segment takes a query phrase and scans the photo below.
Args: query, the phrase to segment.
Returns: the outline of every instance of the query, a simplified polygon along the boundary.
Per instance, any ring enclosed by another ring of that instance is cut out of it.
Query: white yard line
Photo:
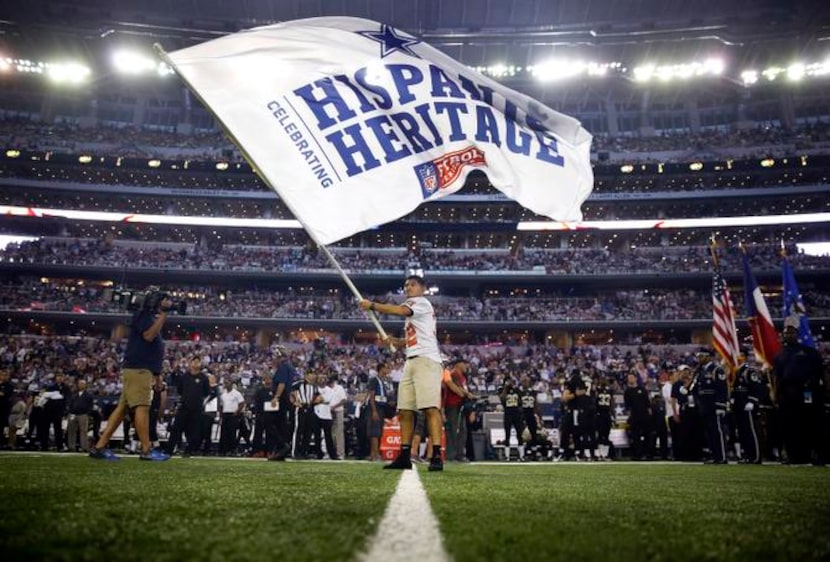
[[[369,542],[367,551],[358,557],[359,562],[408,562],[414,560],[421,562],[447,562],[451,559],[445,550],[438,522],[433,513],[417,469],[403,471],[396,490],[378,527],[376,534]]]

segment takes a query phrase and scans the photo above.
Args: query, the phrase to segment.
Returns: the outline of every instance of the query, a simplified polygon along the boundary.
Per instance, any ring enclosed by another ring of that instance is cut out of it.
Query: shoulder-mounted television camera
[[[187,308],[187,302],[181,299],[177,300],[169,294],[160,290],[158,287],[151,286],[142,291],[126,289],[116,289],[112,291],[111,301],[118,303],[130,312],[134,312],[143,310],[152,313],[156,313],[162,310],[161,305],[164,300],[168,299],[172,302],[171,306],[165,309],[166,312],[174,312],[179,315],[185,315]]]

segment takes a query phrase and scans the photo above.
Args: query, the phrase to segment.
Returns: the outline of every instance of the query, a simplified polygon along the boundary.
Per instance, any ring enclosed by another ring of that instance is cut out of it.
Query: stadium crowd
[[[464,321],[525,321],[529,322],[671,320],[706,319],[712,317],[708,291],[655,289],[633,290],[598,290],[590,296],[569,296],[564,293],[542,293],[525,296],[456,297],[443,295],[431,297],[437,316],[443,320]],[[234,291],[200,286],[176,286],[174,292],[187,302],[187,315],[200,317],[257,318],[361,319],[365,317],[351,294],[324,290],[312,291],[251,289]],[[46,283],[39,280],[30,280],[24,283],[0,284],[0,309],[14,310],[123,313],[126,304],[112,301],[112,290],[88,284],[81,285],[53,280]],[[830,295],[816,291],[807,291],[802,295],[811,315],[818,317],[830,316]],[[766,300],[772,311],[781,310],[783,306],[780,294]],[[735,308],[740,317],[743,313],[743,298],[735,291]],[[393,295],[373,295],[376,300],[391,300]]]
[[[610,275],[632,273],[689,273],[708,272],[712,270],[710,248],[703,246],[632,247],[625,251],[564,249],[560,250],[525,249],[514,254],[508,251],[484,252],[424,250],[417,255],[403,250],[395,252],[348,248],[333,250],[340,265],[348,271],[398,271],[414,266],[432,272],[461,271],[543,271],[550,274]],[[307,248],[228,246],[214,249],[196,245],[161,247],[150,242],[137,247],[108,243],[98,240],[68,238],[63,240],[52,238],[12,244],[0,252],[0,263],[11,263],[171,269],[177,270],[305,272],[331,269],[323,253]],[[771,271],[780,269],[780,245],[752,245],[747,251],[753,270]],[[795,246],[786,249],[791,263],[795,269],[827,269],[830,265],[830,256],[814,256],[799,252]],[[740,272],[742,265],[738,250],[719,251],[720,268],[725,272]]]
[[[86,150],[109,156],[208,159],[220,157],[232,161],[242,161],[241,155],[220,132],[196,132],[192,134],[178,134],[173,127],[168,129],[128,126],[109,126],[102,124],[88,129],[67,122],[47,123],[20,118],[7,118],[0,121],[0,142],[9,147],[70,153]],[[648,153],[670,151],[686,153],[697,150],[721,150],[728,154],[729,149],[752,147],[768,147],[761,155],[769,155],[770,147],[790,147],[794,149],[804,149],[830,142],[830,123],[816,122],[789,129],[770,125],[728,130],[708,129],[693,133],[688,131],[664,132],[651,136],[629,135],[597,135],[594,139],[594,150],[626,153],[638,160],[648,159]]]
[[[665,383],[691,384],[690,374],[701,365],[693,346],[577,346],[567,349],[543,345],[523,346],[443,346],[448,357],[462,357],[467,365],[465,385],[479,399],[468,404],[472,432],[481,428],[482,415],[488,411],[506,412],[512,405],[505,401],[505,388],[522,385],[533,398],[533,409],[540,433],[531,438],[519,427],[517,443],[527,445],[522,453],[530,458],[553,449],[553,441],[538,441],[559,434],[560,455],[571,458],[595,455],[587,448],[602,450],[596,443],[583,448],[582,437],[567,427],[570,409],[568,394],[574,385],[595,389],[593,396],[608,394],[610,402],[603,404],[615,427],[632,429],[634,409],[642,406],[629,401],[627,388],[641,388],[646,394],[649,414],[658,423],[631,442],[634,456],[670,458],[665,428],[669,427]],[[15,425],[19,445],[56,450],[76,449],[77,443],[65,443],[63,430],[78,414],[92,417],[89,429],[95,437],[121,389],[119,365],[125,342],[94,338],[74,337],[0,336],[0,383],[9,385],[7,412],[18,403]],[[166,439],[167,423],[175,417],[177,377],[184,376],[194,356],[200,358],[205,374],[216,387],[229,382],[246,396],[248,422],[237,438],[245,441],[245,447],[235,447],[227,454],[262,454],[262,444],[256,445],[251,436],[258,412],[254,396],[272,374],[274,348],[259,348],[248,342],[212,342],[168,341],[163,370],[167,397],[156,404],[161,440]],[[307,344],[289,343],[279,348],[298,372],[298,378],[310,371],[343,385],[348,397],[347,411],[351,430],[349,454],[365,457],[369,448],[359,420],[367,392],[378,375],[377,366],[381,361],[392,363],[391,381],[399,379],[403,363],[401,354],[375,345],[347,345],[319,340]],[[80,385],[92,398],[83,415],[73,409]],[[779,456],[780,447],[772,436],[766,456]],[[572,432],[573,446],[569,448],[570,438],[562,433]],[[763,398],[765,407],[771,407],[768,396]],[[210,442],[206,452],[215,454]],[[824,360],[830,358],[825,347]],[[675,446],[679,438],[673,434]]]

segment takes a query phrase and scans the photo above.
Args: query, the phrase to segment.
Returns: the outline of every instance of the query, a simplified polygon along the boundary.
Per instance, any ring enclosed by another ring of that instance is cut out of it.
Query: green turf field
[[[373,534],[396,487],[399,475],[380,470],[380,465],[365,463],[268,462],[208,459],[175,459],[167,463],[142,463],[131,457],[117,463],[98,462],[82,457],[4,455],[0,455],[0,556],[2,560],[355,560]],[[544,464],[522,465],[449,465],[444,473],[420,473],[450,556],[457,562],[471,561],[578,560],[830,560],[830,468],[766,466],[709,466],[642,464]]]

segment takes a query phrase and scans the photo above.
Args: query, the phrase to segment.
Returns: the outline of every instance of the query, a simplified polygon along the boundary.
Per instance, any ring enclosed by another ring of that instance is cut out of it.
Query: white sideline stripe
[[[359,555],[358,562],[408,562],[414,560],[421,562],[447,562],[451,559],[444,548],[438,522],[432,511],[425,491],[419,477],[417,469],[403,471],[395,492],[389,503],[375,535],[368,543],[368,552]]]

